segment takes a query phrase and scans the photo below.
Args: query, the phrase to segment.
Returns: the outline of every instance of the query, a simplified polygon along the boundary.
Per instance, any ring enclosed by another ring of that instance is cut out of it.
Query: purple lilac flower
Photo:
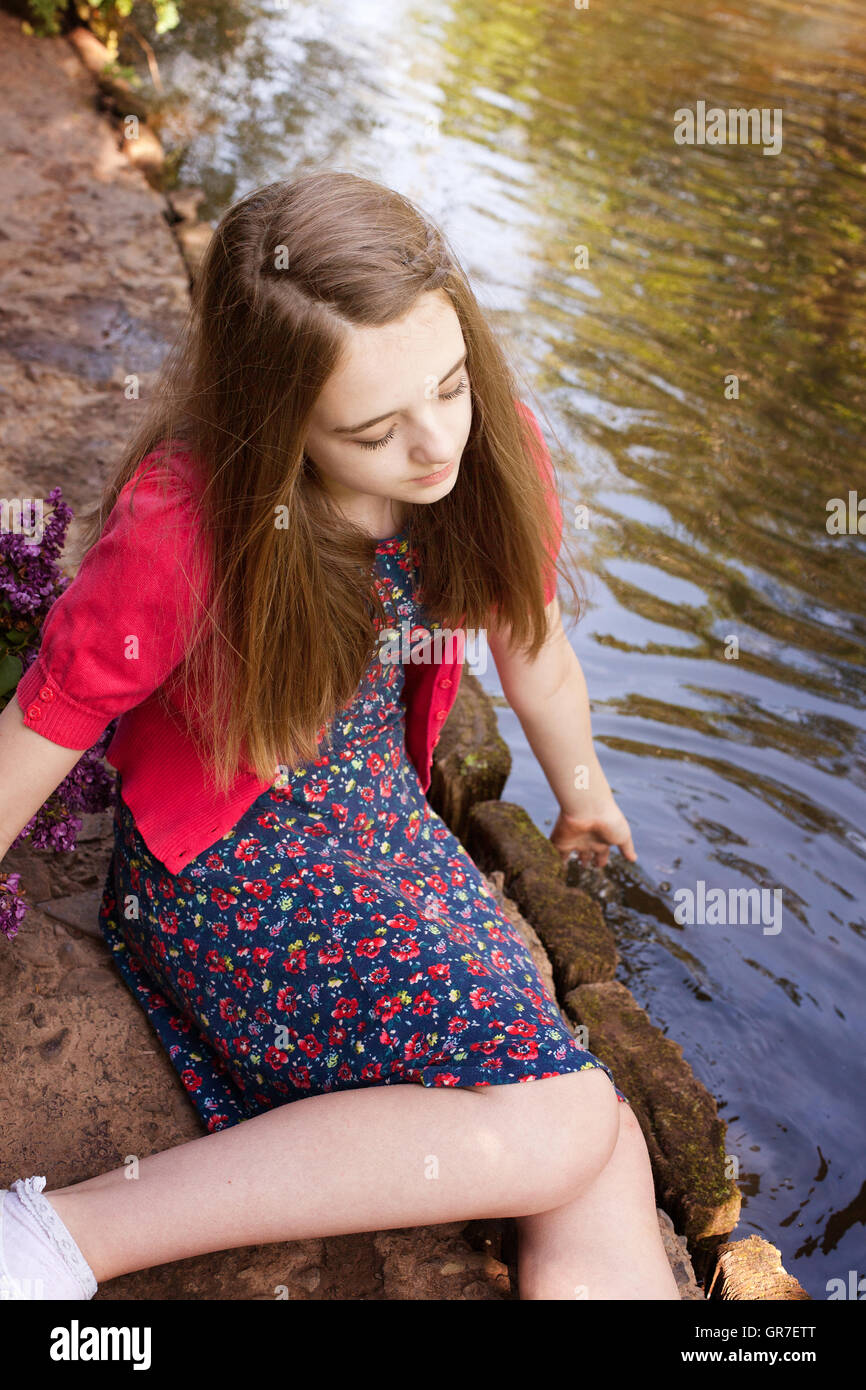
[[[72,583],[57,563],[73,513],[57,487],[51,490],[47,499],[51,512],[38,546],[29,545],[22,534],[0,531],[0,660],[6,655],[19,660],[23,674],[38,656],[41,625],[54,600]],[[96,744],[89,749],[17,836],[12,846],[27,842],[34,848],[61,851],[74,850],[82,822],[75,812],[90,813],[108,808],[115,781],[101,761],[116,726],[116,720],[110,724]],[[20,874],[0,872],[0,933],[12,940],[26,912],[26,904],[19,890]],[[0,694],[0,708],[15,694],[7,691],[5,698]]]

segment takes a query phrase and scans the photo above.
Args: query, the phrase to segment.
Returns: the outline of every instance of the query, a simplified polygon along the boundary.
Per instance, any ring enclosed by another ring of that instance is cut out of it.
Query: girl
[[[120,1169],[46,1194],[44,1176],[16,1181],[0,1200],[0,1274],[13,1289],[42,1288],[44,1298],[91,1298],[99,1281],[194,1254],[258,1243],[505,1215],[518,1219],[521,1298],[677,1299],[657,1226],[652,1176],[641,1130],[606,1066],[573,1039],[526,951],[463,847],[425,800],[434,743],[458,690],[465,629],[484,629],[504,687],[562,807],[552,838],[561,853],[604,865],[613,844],[635,859],[630,833],[593,751],[586,686],[562,627],[554,584],[562,521],[551,466],[535,417],[515,400],[509,368],[444,237],[400,194],[349,173],[322,171],[255,190],[224,214],[203,260],[185,329],[165,363],[154,401],[91,522],[90,545],[75,579],[47,615],[40,650],[0,719],[0,852],[5,849],[79,757],[119,715],[107,758],[118,771],[115,836],[99,920],[120,972],[160,1037],[208,1134],[141,1161],[136,1183]],[[387,643],[405,624],[415,641],[399,661]],[[574,790],[575,765],[587,767],[589,790]]]

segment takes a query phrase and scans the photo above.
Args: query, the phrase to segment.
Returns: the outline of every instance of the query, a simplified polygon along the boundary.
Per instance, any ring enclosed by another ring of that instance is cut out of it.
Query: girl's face
[[[466,348],[458,317],[443,290],[422,293],[403,320],[380,327],[347,326],[347,349],[339,367],[331,374],[315,405],[304,448],[344,516],[377,538],[392,534],[403,525],[404,503],[433,503],[453,489],[471,425],[471,389],[464,363]]]

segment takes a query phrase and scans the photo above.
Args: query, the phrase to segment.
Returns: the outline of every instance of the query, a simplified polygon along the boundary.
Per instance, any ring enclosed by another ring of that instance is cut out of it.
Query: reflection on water
[[[298,1],[278,7],[187,8],[175,35],[153,39],[171,96],[162,137],[182,152],[180,179],[204,185],[211,219],[250,187],[322,162],[379,178],[413,197],[446,228],[496,326],[508,337],[525,393],[541,405],[560,471],[567,518],[583,502],[591,523],[573,536],[592,574],[590,611],[571,635],[590,684],[595,742],[635,836],[639,865],[612,864],[607,905],[623,951],[622,976],[718,1099],[740,1167],[744,1206],[738,1234],[765,1233],[814,1298],[866,1258],[862,1147],[866,850],[864,700],[866,537],[827,532],[828,499],[866,496],[864,463],[866,23],[857,4],[755,0],[746,8],[719,0],[627,0],[578,12],[556,3],[380,4],[380,0]],[[674,112],[697,105],[781,109],[784,146],[774,157],[755,145],[675,144]],[[710,887],[783,889],[783,929],[676,921],[675,893],[702,880]],[[503,705],[499,720],[516,758],[506,793],[549,829],[554,802],[514,717]]]

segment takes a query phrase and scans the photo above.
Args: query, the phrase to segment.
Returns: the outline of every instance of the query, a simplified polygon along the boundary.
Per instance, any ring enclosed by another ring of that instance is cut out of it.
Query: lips
[[[415,478],[414,481],[420,482],[427,481],[432,481],[441,477],[445,477],[452,467],[452,462],[438,470],[434,470],[432,473]]]

